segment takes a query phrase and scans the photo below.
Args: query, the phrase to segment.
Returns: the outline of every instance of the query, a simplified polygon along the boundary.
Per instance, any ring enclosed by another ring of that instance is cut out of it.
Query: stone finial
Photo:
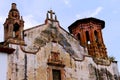
[[[8,15],[8,18],[15,19],[20,19],[19,11],[17,10],[16,3],[12,3],[11,8]]]
[[[16,7],[16,3],[12,3],[11,9],[18,9]]]

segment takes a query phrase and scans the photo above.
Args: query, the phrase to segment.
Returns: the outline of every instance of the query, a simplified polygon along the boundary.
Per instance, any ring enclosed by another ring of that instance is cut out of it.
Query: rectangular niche
[[[61,80],[61,71],[59,70],[52,69],[54,70],[52,70],[53,80]]]

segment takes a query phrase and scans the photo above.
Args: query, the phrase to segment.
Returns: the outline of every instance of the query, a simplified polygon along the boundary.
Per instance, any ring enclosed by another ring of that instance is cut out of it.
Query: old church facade
[[[69,31],[70,32],[68,32],[61,27],[54,12],[51,10],[47,12],[46,18],[44,24],[40,25],[24,30],[24,21],[22,17],[20,17],[20,15],[15,3],[12,3],[11,8],[4,24],[4,42],[0,42],[0,66],[4,68],[1,69],[0,77],[3,80],[119,80],[119,73],[117,65],[117,61],[112,60],[108,57],[106,49],[102,35],[102,30],[105,26],[105,22],[102,20],[90,17],[91,18],[86,18],[78,20],[73,23],[68,27]]]

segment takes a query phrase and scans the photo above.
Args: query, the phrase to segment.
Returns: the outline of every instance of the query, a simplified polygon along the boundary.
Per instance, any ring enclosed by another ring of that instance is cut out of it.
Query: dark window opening
[[[53,76],[53,80],[61,80],[61,74],[60,70],[54,70],[53,68],[52,72]]]
[[[77,39],[81,42],[81,36],[79,32],[77,35]]]
[[[18,38],[18,37],[20,34],[19,35],[19,30],[20,26],[16,23],[15,22],[13,29],[13,37]]]
[[[86,31],[86,38],[87,44],[90,44],[90,40],[89,33],[90,32]]]
[[[13,31],[17,32],[19,30],[19,26],[16,22],[14,25],[14,27]]]
[[[98,43],[98,33],[95,29],[94,34],[96,43],[97,41]]]

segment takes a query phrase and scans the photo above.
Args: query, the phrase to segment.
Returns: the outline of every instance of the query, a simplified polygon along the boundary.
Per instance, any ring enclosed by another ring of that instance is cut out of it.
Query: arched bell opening
[[[79,32],[77,35],[77,38],[81,44],[81,34]]]
[[[98,42],[98,33],[95,29],[94,33],[95,41]]]
[[[19,38],[20,33],[19,29],[20,31],[20,27],[18,23],[15,23],[13,26],[13,37],[15,38]]]
[[[90,40],[89,33],[88,31],[84,32],[86,33],[86,40],[87,44],[90,44]]]

